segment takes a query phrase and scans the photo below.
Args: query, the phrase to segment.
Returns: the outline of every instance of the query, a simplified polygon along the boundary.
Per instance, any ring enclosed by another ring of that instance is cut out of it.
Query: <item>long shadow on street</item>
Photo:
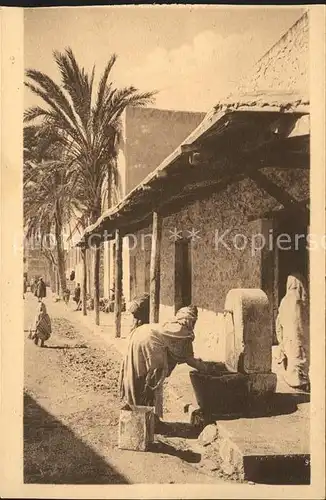
[[[51,484],[128,484],[126,478],[118,472],[88,446],[81,441],[73,432],[41,407],[32,397],[25,393],[24,398],[24,483]]]

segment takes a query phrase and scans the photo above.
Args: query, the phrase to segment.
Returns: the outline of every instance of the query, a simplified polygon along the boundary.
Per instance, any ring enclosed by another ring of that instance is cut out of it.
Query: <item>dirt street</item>
[[[114,348],[110,348],[87,328],[74,325],[70,322],[55,315],[58,310],[48,299],[48,311],[52,319],[53,333],[45,348],[40,348],[25,336],[24,453],[24,474],[26,483],[87,484],[175,483],[215,483],[223,481],[217,477],[203,473],[199,468],[200,454],[196,449],[196,439],[190,439],[185,423],[174,428],[180,430],[169,436],[157,436],[151,452],[138,452],[119,450],[117,446],[120,401],[118,397],[117,384],[120,361],[120,355]],[[27,292],[25,302],[25,329],[27,329],[34,315],[37,299]]]

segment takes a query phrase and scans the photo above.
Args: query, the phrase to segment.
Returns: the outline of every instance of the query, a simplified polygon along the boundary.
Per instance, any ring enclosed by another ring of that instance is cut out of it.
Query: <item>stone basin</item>
[[[194,390],[197,403],[200,408],[205,415],[224,416],[242,415],[247,407],[248,397],[248,390],[247,377],[240,373],[231,373],[221,367],[219,372],[218,367],[212,367],[211,374],[204,373],[194,370],[190,372],[190,379]]]

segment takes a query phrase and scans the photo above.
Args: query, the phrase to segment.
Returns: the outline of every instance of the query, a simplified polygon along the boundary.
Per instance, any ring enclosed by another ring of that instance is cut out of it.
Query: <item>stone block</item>
[[[238,480],[242,480],[258,482],[285,484],[308,484],[310,479],[310,463],[309,440],[303,419],[301,423],[295,415],[281,415],[277,417],[247,418],[227,421],[223,420],[216,421],[217,435],[211,445],[205,447],[204,456],[205,460],[214,461],[224,474]],[[278,428],[282,429],[281,435],[274,430]]]
[[[261,289],[231,289],[227,295],[225,303],[225,362],[229,370],[233,372],[252,373],[267,373],[271,371],[272,353],[272,332],[269,315],[269,303],[266,295]]]
[[[248,391],[249,395],[260,396],[275,392],[277,383],[277,375],[274,373],[252,373],[247,375],[247,383]]]
[[[214,441],[217,436],[217,428],[215,424],[210,424],[205,427],[201,433],[198,438],[199,442],[204,446],[206,446],[210,444]]]
[[[242,414],[247,405],[247,379],[245,375],[238,373],[231,373],[224,375],[213,376],[204,374],[197,371],[190,371],[190,378],[194,389],[197,402],[205,416],[212,415],[237,415]]]
[[[216,351],[214,354],[214,361],[223,362],[224,364],[225,360],[225,356],[226,348],[225,344],[226,340],[226,337],[224,333],[225,328],[224,320],[224,316],[222,313],[218,313],[216,319],[216,330],[218,333]]]
[[[206,473],[207,472],[213,472],[218,470],[219,468],[219,466],[217,462],[212,459],[202,458],[200,462],[200,468],[204,469]]]
[[[138,451],[146,451],[154,440],[154,408],[143,406],[133,406],[125,405],[127,406],[120,411],[119,428],[118,448],[123,449]]]
[[[232,440],[227,434],[228,433],[223,432],[223,428],[218,427],[218,432],[216,440],[212,444],[212,455],[216,457],[220,468],[225,475],[232,476],[239,480],[244,480],[245,476],[243,455],[238,447],[234,444]]]

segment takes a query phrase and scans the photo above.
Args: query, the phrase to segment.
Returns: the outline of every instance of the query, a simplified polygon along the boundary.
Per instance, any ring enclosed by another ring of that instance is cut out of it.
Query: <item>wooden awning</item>
[[[208,197],[212,194],[223,190],[226,186],[243,178],[250,177],[268,191],[282,204],[291,204],[297,202],[279,188],[271,185],[271,181],[260,172],[261,168],[272,167],[309,169],[309,113],[308,104],[297,100],[289,103],[255,104],[251,101],[244,104],[227,104],[206,117],[197,129],[168,157],[149,175],[120,202],[113,208],[103,213],[95,224],[87,228],[77,246],[88,246],[90,236],[104,240],[114,239],[114,229],[119,228],[122,234],[127,234],[148,226],[151,222],[153,210],[164,216],[175,213],[192,202]],[[298,126],[300,120],[305,122],[302,126]]]

